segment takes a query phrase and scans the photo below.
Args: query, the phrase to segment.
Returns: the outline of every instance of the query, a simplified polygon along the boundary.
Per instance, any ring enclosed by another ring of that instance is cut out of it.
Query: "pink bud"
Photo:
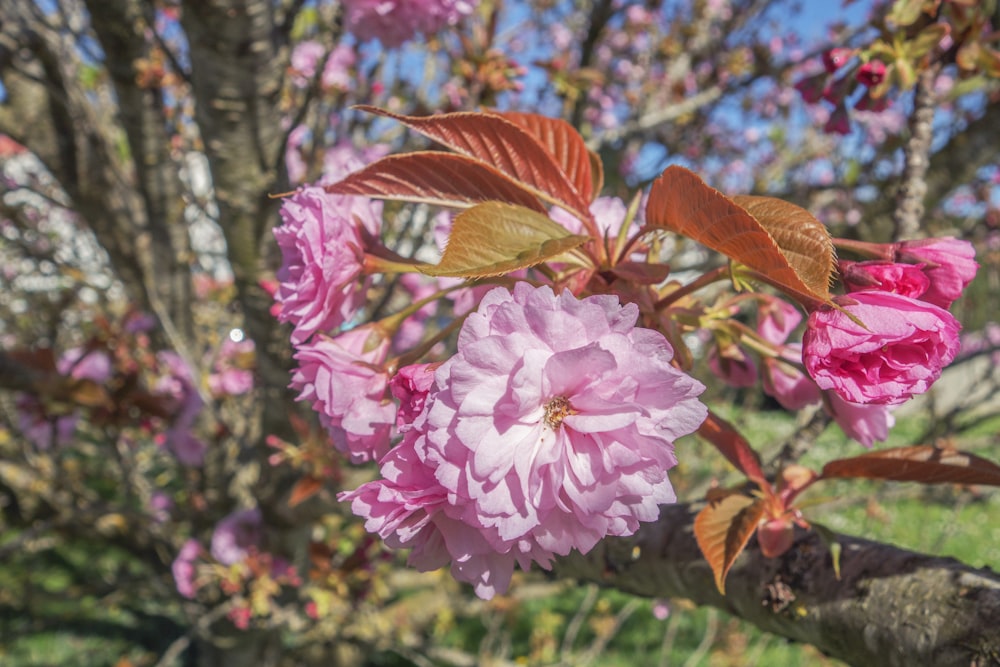
[[[762,554],[768,558],[777,558],[790,549],[794,541],[794,526],[790,520],[785,518],[768,520],[758,528],[757,535]]]
[[[826,86],[827,73],[821,73],[821,74],[810,76],[799,81],[794,85],[795,89],[799,91],[806,103],[813,104],[818,103],[823,97]]]

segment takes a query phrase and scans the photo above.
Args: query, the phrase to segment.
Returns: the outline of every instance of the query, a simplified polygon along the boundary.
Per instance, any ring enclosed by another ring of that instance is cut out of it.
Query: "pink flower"
[[[381,219],[381,203],[358,197],[330,195],[318,188],[302,189],[285,201],[281,213],[284,223],[273,231],[282,253],[282,265],[277,273],[279,284],[275,297],[281,305],[279,320],[293,323],[292,343],[303,343],[316,331],[336,328],[350,320],[363,305],[366,287],[362,280],[365,244],[364,235],[377,238]]]
[[[63,353],[57,363],[57,369],[61,374],[68,375],[76,379],[82,379],[101,384],[107,381],[113,372],[110,358],[105,352],[98,350],[88,351],[83,348],[73,348]]]
[[[585,552],[606,535],[627,535],[658,515],[657,504],[675,500],[665,471],[677,463],[672,451],[672,440],[697,429],[707,410],[696,398],[704,387],[669,364],[674,353],[660,333],[634,327],[638,312],[636,305],[620,306],[615,297],[595,296],[580,300],[565,292],[557,297],[548,287],[534,288],[519,282],[512,294],[501,288],[490,291],[462,327],[457,354],[436,371],[436,388],[428,404],[426,459],[454,503],[464,507],[463,519],[483,529],[495,550],[567,554],[572,547]]]
[[[185,597],[194,598],[196,591],[196,562],[202,552],[202,548],[198,540],[190,539],[185,542],[171,566],[172,572],[178,592]]]
[[[806,103],[811,104],[818,103],[824,96],[826,90],[828,74],[825,72],[806,77],[796,82],[794,86],[799,92]]]
[[[448,25],[454,25],[463,16],[471,13],[476,3],[471,0],[346,0],[343,4],[346,29],[360,40],[378,39],[386,48],[394,48],[413,38],[418,33],[432,35]]]
[[[885,64],[878,60],[874,60],[861,65],[855,78],[866,87],[875,87],[882,83],[885,77],[886,72],[886,68]]]
[[[360,463],[379,458],[389,449],[390,430],[395,421],[395,405],[386,398],[388,374],[381,366],[387,358],[389,341],[369,327],[358,327],[333,338],[321,335],[300,346],[294,356],[300,365],[293,375],[291,387],[301,392],[297,400],[309,401],[330,433],[335,447],[351,457],[352,462]]]
[[[214,396],[239,395],[249,392],[253,388],[254,380],[253,368],[254,364],[255,346],[253,339],[246,339],[238,342],[226,338],[221,345],[211,373],[208,378],[208,385]]]
[[[846,434],[866,447],[870,447],[877,441],[884,441],[895,422],[894,418],[890,411],[890,406],[873,404],[865,405],[849,402],[844,400],[833,391],[826,394],[827,399],[824,403],[829,413]]]
[[[975,276],[979,265],[975,261],[975,250],[969,242],[948,237],[899,242],[896,247],[896,261],[924,264],[923,270],[930,282],[928,289],[921,297],[922,300],[945,309],[961,296],[962,292]]]
[[[805,367],[821,389],[835,390],[845,400],[856,403],[897,404],[927,390],[958,351],[960,324],[946,311],[931,304],[892,293],[871,291],[834,299],[847,313],[827,307],[811,312],[803,341]],[[855,316],[863,325],[854,322],[846,313]]]
[[[709,353],[707,363],[712,372],[732,387],[741,388],[753,386],[757,380],[757,369],[752,357],[736,344],[729,344],[724,350],[718,345],[712,347]]]
[[[400,368],[390,382],[390,389],[393,395],[400,403],[396,420],[397,429],[400,433],[404,433],[412,428],[416,419],[423,411],[426,400],[434,382],[434,373],[440,364],[433,363],[429,364],[411,365]]]
[[[566,291],[557,297],[548,287],[535,288],[520,282],[511,293],[500,287],[489,292],[461,329],[457,354],[438,368],[422,414],[417,416],[403,442],[382,460],[382,478],[342,496],[390,546],[413,547],[410,562],[423,570],[438,567],[451,560],[454,577],[474,584],[477,594],[487,598],[506,589],[515,563],[526,569],[533,561],[547,568],[554,556],[575,549],[586,552],[605,535],[628,535],[658,515],[658,504],[675,500],[666,472],[675,462],[672,440],[697,429],[708,411],[696,398],[704,387],[669,364],[674,352],[660,333],[635,327],[638,309],[605,295],[578,300]]]
[[[340,494],[337,499],[351,502],[354,514],[366,519],[365,526],[368,531],[380,535],[391,548],[412,548],[408,563],[421,571],[432,571],[451,563],[451,574],[458,580],[472,584],[478,596],[486,600],[507,589],[516,562],[527,571],[533,558],[547,566],[551,557],[544,553],[523,553],[516,549],[498,552],[487,540],[479,526],[462,520],[463,508],[450,504],[448,491],[435,478],[434,469],[425,462],[414,445],[423,438],[418,431],[411,431],[398,446],[391,450],[380,463],[381,479],[363,485],[354,491]]]
[[[764,393],[774,398],[787,410],[794,411],[819,402],[821,398],[821,393],[815,382],[798,368],[801,361],[801,344],[788,344],[782,348],[780,358],[764,358],[763,385]]]
[[[217,524],[211,539],[211,554],[220,564],[229,565],[242,561],[248,554],[250,548],[259,547],[261,540],[261,533],[262,515],[258,508],[233,512],[228,515]]]
[[[843,284],[848,292],[868,291],[872,290],[895,293],[918,300],[928,289],[930,282],[922,270],[924,265],[894,263],[875,260],[873,261],[857,262],[841,261],[840,268]]]
[[[784,343],[792,332],[802,320],[802,315],[795,306],[779,298],[762,295],[762,300],[758,312],[758,333],[767,341],[775,345],[780,345]]]

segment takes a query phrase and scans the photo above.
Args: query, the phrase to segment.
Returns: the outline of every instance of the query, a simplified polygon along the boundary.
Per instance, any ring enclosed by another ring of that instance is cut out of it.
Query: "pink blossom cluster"
[[[345,0],[343,4],[345,25],[348,31],[362,41],[377,39],[387,48],[395,48],[412,39],[418,34],[432,35],[449,25],[454,25],[464,16],[471,14],[477,3],[473,0]]]
[[[292,343],[301,344],[318,331],[335,329],[349,322],[364,304],[366,289],[363,273],[364,253],[367,237],[377,237],[381,224],[381,203],[362,198],[327,194],[321,188],[309,187],[301,190],[286,200],[281,210],[283,224],[274,229],[274,234],[282,254],[282,264],[277,274],[278,286],[275,298],[281,308],[278,319],[293,324]]]
[[[676,464],[673,440],[696,430],[708,412],[697,399],[704,387],[672,365],[673,350],[659,332],[635,327],[639,309],[633,304],[622,306],[613,295],[582,298],[521,282],[510,292],[502,287],[491,290],[460,330],[456,354],[438,367],[405,368],[393,381],[393,393],[404,401],[399,413],[404,440],[380,461],[381,478],[341,496],[389,546],[413,548],[409,562],[423,571],[450,564],[455,578],[472,584],[481,598],[507,590],[515,563],[526,569],[534,562],[548,568],[553,558],[575,549],[586,552],[605,536],[632,534],[640,523],[658,517],[658,505],[675,499],[666,471]]]
[[[978,267],[971,244],[951,237],[904,242],[876,248],[888,259],[842,264],[844,282],[849,293],[834,300],[838,308],[820,308],[811,313],[803,339],[805,367],[821,388],[832,390],[845,400],[856,403],[894,405],[927,391],[958,353],[960,324],[947,310],[974,277]]]

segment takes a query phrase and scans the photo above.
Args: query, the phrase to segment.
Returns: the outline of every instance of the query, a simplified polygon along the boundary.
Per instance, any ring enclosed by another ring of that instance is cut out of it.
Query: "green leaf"
[[[588,241],[589,237],[570,234],[567,230],[544,215],[523,207],[499,202],[487,202],[473,207],[456,216],[442,259],[437,265],[423,265],[418,268],[426,275],[469,278],[480,278],[505,274],[515,270],[536,265],[578,247]]]
[[[949,34],[950,28],[948,24],[942,23],[935,23],[927,26],[910,41],[907,46],[908,55],[914,59],[918,59],[925,55],[935,48],[945,36]]]
[[[886,19],[890,22],[901,27],[909,26],[917,21],[925,5],[925,0],[896,0]]]

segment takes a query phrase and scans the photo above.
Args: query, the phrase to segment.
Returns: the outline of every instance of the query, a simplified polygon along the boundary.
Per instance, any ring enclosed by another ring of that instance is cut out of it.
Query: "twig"
[[[200,617],[188,631],[173,641],[153,667],[170,667],[184,652],[190,646],[191,640],[196,634],[200,634],[206,631],[208,627],[226,615],[233,606],[234,601],[230,600],[214,608]]]

